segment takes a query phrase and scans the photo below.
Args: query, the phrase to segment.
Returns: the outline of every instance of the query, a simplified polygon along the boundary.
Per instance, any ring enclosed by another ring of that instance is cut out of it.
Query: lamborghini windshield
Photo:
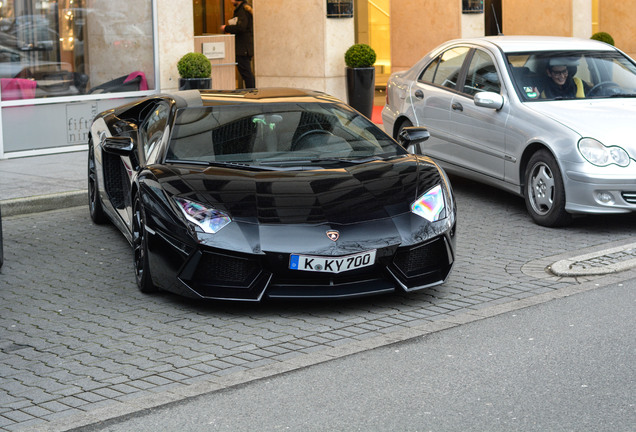
[[[308,163],[329,160],[348,161],[352,163],[407,154],[404,150],[366,118],[352,110],[332,103],[271,103],[265,104],[247,103],[235,105],[212,106],[182,109],[177,114],[166,158],[167,162],[226,163],[237,163],[255,165],[270,165],[300,162]]]
[[[632,97],[636,96],[636,66],[633,61],[619,52],[611,51],[571,51],[528,52],[508,53],[507,58],[512,74],[512,78],[519,96],[524,101],[537,101],[569,99],[580,99]]]

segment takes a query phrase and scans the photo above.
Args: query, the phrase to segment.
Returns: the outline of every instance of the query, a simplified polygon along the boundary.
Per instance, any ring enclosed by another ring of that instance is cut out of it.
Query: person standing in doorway
[[[244,0],[231,0],[235,8],[232,19],[228,21],[228,24],[221,26],[221,32],[235,34],[235,52],[238,72],[239,72],[244,82],[245,88],[255,88],[255,78],[252,71],[251,62],[253,55],[253,11],[251,6]]]

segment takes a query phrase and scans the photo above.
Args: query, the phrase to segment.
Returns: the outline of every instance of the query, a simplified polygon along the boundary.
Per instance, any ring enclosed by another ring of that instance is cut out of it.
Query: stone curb
[[[0,201],[0,207],[2,211],[2,216],[4,217],[34,213],[59,209],[63,208],[87,205],[88,200],[87,195],[87,190],[73,191],[21,198],[9,199]]]
[[[554,263],[549,266],[549,271],[555,275],[562,277],[585,276],[595,276],[615,273],[627,270],[636,267],[636,243],[631,243],[625,245],[560,260]]]

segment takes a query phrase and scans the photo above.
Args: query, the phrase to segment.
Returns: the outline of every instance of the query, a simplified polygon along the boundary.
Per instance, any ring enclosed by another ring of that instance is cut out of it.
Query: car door
[[[455,149],[449,148],[455,144],[452,138],[450,109],[452,101],[456,93],[458,82],[462,76],[462,66],[471,48],[464,46],[455,46],[443,52],[427,65],[411,88],[411,99],[418,126],[423,126],[427,127],[431,136],[420,150],[423,154],[442,159],[447,159],[449,154],[453,154]]]
[[[502,108],[498,110],[477,106],[474,102],[474,94],[485,91],[501,94],[502,90],[501,72],[497,68],[494,58],[487,51],[477,48],[470,55],[461,92],[453,94],[450,109],[450,122],[448,128],[450,135],[447,139],[455,143],[454,147],[456,152],[450,162],[496,179],[504,179],[505,135],[505,129],[508,118],[509,104],[505,103]]]
[[[134,213],[131,192],[131,185],[139,171],[142,167],[147,165],[147,162],[156,151],[160,145],[167,126],[170,112],[170,106],[166,101],[157,100],[150,103],[140,112],[140,125],[135,136],[137,141],[136,145],[136,149],[132,156],[121,156],[121,163],[125,168],[127,181],[123,183],[123,196],[125,201],[125,205],[122,209],[118,209],[120,215],[125,221],[128,226],[132,226],[132,220]]]

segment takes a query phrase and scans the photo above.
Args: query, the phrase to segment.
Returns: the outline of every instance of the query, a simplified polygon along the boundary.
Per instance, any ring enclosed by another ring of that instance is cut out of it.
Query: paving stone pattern
[[[457,258],[453,273],[445,284],[423,292],[343,301],[266,303],[261,305],[196,302],[168,294],[144,295],[136,289],[132,267],[132,250],[113,225],[98,226],[91,224],[86,207],[4,218],[5,264],[0,273],[0,430],[53,430],[66,419],[82,418],[151,396],[160,401],[163,396],[207,382],[216,377],[233,377],[250,370],[291,360],[301,362],[303,356],[412,328],[452,316],[539,295],[583,282],[574,278],[558,278],[543,271],[526,272],[523,267],[538,259],[549,263],[549,258],[631,239],[636,233],[633,216],[616,216],[579,219],[568,229],[547,229],[532,224],[520,198],[460,179],[453,179],[459,211]]]

